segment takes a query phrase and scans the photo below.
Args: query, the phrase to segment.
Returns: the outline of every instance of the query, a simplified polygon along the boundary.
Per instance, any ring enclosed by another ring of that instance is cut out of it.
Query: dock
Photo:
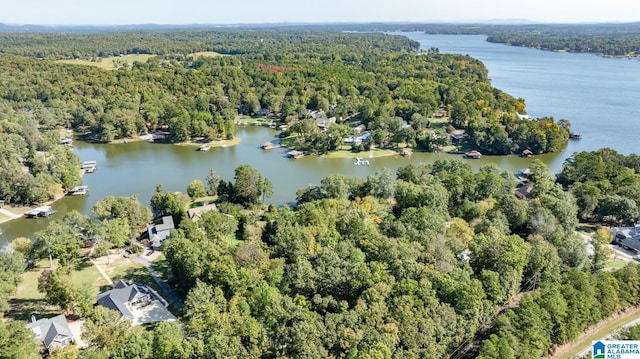
[[[88,193],[89,187],[87,186],[76,186],[68,191],[67,194],[70,195],[85,195]]]
[[[262,144],[261,147],[264,150],[269,150],[279,148],[282,146],[280,144],[276,144],[271,142],[266,142]]]
[[[464,157],[470,159],[480,159],[482,155],[481,153],[475,150],[471,150],[473,151],[469,151],[464,154]]]
[[[48,217],[56,212],[51,206],[41,206],[27,212],[25,212],[25,216],[28,218],[44,217]]]
[[[358,157],[356,157],[356,162],[354,162],[354,165],[360,166],[361,165],[367,166],[371,164],[370,163],[368,160],[363,160],[362,158]]]
[[[97,168],[97,162],[95,161],[84,161],[81,166],[81,169],[84,170],[85,173],[94,173]]]
[[[295,150],[294,150],[287,152],[287,157],[290,158],[296,159],[300,158],[304,156],[304,152]]]

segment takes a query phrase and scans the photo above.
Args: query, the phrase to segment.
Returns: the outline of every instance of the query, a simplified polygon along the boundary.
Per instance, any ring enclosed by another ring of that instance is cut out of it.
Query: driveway
[[[130,259],[146,267],[154,280],[162,290],[167,298],[169,298],[178,308],[182,308],[185,305],[182,301],[173,291],[162,279],[159,275],[154,269],[151,261],[144,257],[137,255],[131,255]]]

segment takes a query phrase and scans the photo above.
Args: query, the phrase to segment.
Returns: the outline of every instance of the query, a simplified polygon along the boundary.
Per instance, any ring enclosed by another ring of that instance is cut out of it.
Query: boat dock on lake
[[[82,163],[81,169],[84,170],[85,173],[94,173],[97,168],[97,162],[95,161],[86,161]]]
[[[76,186],[68,191],[67,194],[70,195],[85,195],[88,193],[89,187],[87,186]]]
[[[25,213],[26,218],[46,217],[50,216],[56,212],[51,206],[42,206],[34,209]]]

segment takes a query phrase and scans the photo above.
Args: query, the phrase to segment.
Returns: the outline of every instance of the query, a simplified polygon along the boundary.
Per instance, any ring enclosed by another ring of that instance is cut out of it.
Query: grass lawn
[[[126,66],[131,65],[135,62],[146,62],[149,58],[157,56],[156,55],[142,54],[129,54],[131,55],[118,56],[102,58],[97,61],[81,60],[77,59],[71,60],[59,60],[55,62],[61,63],[77,65],[93,66],[98,68],[111,70],[116,69],[122,66]]]
[[[177,145],[184,146],[190,146],[195,148],[198,147],[198,148],[204,145],[207,145],[212,148],[221,147],[227,147],[237,145],[241,140],[238,136],[230,140],[216,140],[208,142],[192,142],[190,141],[178,143]]]
[[[357,153],[346,150],[335,151],[322,155],[323,158],[354,158],[359,157],[365,159],[382,157],[389,156],[398,155],[398,152],[392,150],[380,149],[375,149],[371,151],[364,151]]]
[[[205,57],[214,57],[223,56],[227,56],[229,55],[221,54],[216,52],[210,51],[203,51],[201,52],[196,52],[188,55],[186,56],[190,58]]]
[[[203,206],[206,204],[212,203],[218,198],[217,194],[216,196],[210,196],[200,197],[196,199],[190,204],[189,208],[194,208],[198,207]]]
[[[236,122],[239,124],[244,125],[268,125],[272,123],[275,123],[275,120],[264,117],[258,116],[239,116]]]
[[[15,295],[10,298],[11,309],[7,315],[18,320],[28,320],[33,314],[38,317],[59,314],[60,308],[48,305],[44,299],[44,293],[40,293],[37,288],[38,284],[38,279],[43,271],[49,268],[49,261],[45,259],[37,262],[34,268],[26,271],[23,275],[22,281],[19,285]],[[103,287],[107,285],[106,280],[102,277],[97,269],[89,262],[87,258],[83,257],[77,265],[71,276],[73,284],[78,287],[86,287],[90,288],[92,294],[97,295]]]
[[[133,261],[129,258],[125,258],[123,254],[110,254],[110,263],[107,263],[106,257],[101,257],[99,260],[100,265],[102,265],[105,272],[107,273],[114,283],[123,280],[147,285],[161,293],[161,290],[154,281],[147,268],[140,264]],[[102,290],[111,289],[110,286],[106,286]]]
[[[611,271],[619,269],[625,266],[628,262],[625,261],[620,259],[610,259],[606,261],[606,262],[603,269],[606,270],[611,270]]]

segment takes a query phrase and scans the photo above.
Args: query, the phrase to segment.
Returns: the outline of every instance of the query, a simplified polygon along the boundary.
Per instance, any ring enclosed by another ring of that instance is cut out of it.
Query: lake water
[[[353,166],[353,159],[325,159],[308,156],[297,160],[285,159],[285,148],[266,151],[259,149],[260,144],[273,139],[278,132],[264,128],[250,126],[240,128],[237,135],[242,141],[236,146],[225,148],[214,148],[207,152],[199,152],[193,147],[135,142],[124,144],[94,144],[75,141],[74,148],[83,161],[96,160],[99,168],[95,173],[85,175],[82,182],[90,188],[89,196],[65,197],[53,205],[58,212],[50,218],[21,219],[1,224],[0,246],[18,236],[30,237],[52,220],[73,209],[89,215],[92,203],[107,196],[130,196],[136,193],[143,204],[148,204],[157,184],[162,184],[165,191],[185,191],[188,184],[195,179],[204,180],[212,167],[224,180],[232,180],[234,168],[247,163],[273,181],[274,196],[266,202],[279,205],[294,201],[296,190],[317,183],[332,172],[366,177],[385,167],[394,170],[410,163],[432,162],[438,159],[461,157],[442,153],[417,153],[411,158],[396,156],[371,159],[371,166]],[[609,147],[626,154],[640,151],[640,146],[636,140],[640,131],[634,126],[640,115],[640,109],[636,104],[640,90],[640,61],[634,60],[602,58],[594,55],[545,52],[531,49],[488,43],[483,36],[427,35],[420,33],[404,33],[422,44],[423,48],[438,47],[441,52],[468,54],[483,61],[487,67],[494,86],[514,96],[525,98],[529,114],[535,117],[546,116],[570,119],[573,130],[582,133],[582,140],[571,141],[564,152],[537,156],[557,172],[566,158],[574,152]],[[474,168],[490,163],[496,163],[499,167],[514,171],[528,166],[531,160],[512,156],[484,157],[479,160],[468,160]]]

